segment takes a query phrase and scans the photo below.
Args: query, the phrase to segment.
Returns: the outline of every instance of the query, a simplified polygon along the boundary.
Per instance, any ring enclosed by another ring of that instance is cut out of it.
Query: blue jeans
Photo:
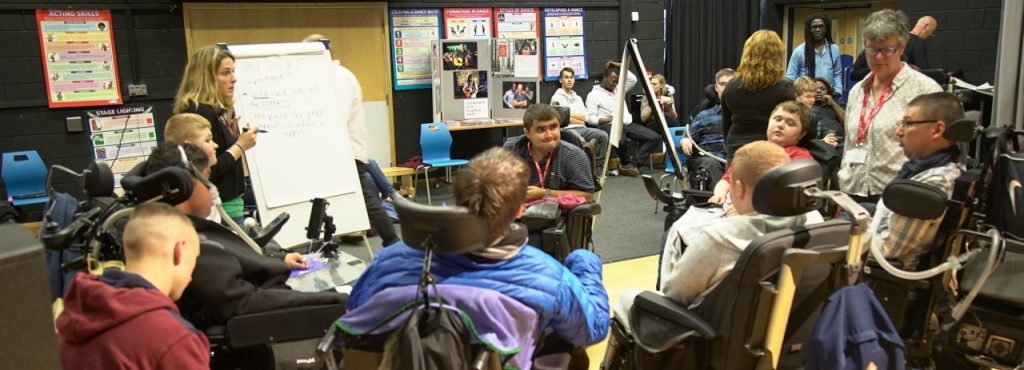
[[[385,199],[391,197],[395,191],[395,188],[388,178],[384,174],[375,160],[371,159],[367,165],[367,171],[371,176],[375,185],[379,192],[381,199]]]
[[[370,223],[377,231],[379,236],[382,238],[383,246],[387,246],[399,241],[391,220],[383,209],[381,203],[379,188],[373,183],[375,182],[369,170],[369,166],[356,160],[356,165],[366,209]]]

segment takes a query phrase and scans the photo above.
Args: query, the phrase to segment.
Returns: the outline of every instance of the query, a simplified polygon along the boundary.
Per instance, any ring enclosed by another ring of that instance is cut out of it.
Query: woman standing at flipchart
[[[226,50],[213,46],[205,46],[195,51],[188,62],[174,102],[174,113],[193,113],[201,115],[209,121],[212,127],[213,140],[218,145],[216,162],[211,168],[210,179],[218,188],[225,212],[241,225],[244,205],[243,196],[245,189],[243,168],[244,152],[256,145],[258,128],[253,127],[243,131],[238,126],[239,117],[234,115],[233,104],[234,87],[236,80],[234,73],[234,57]]]

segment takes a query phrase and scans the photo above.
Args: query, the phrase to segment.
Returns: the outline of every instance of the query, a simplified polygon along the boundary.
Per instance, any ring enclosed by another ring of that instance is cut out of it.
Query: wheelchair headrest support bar
[[[444,253],[465,253],[482,249],[488,245],[488,231],[487,224],[481,219],[470,213],[468,208],[457,206],[449,206],[445,207],[422,205],[401,197],[395,197],[394,204],[401,223],[402,239],[408,245],[414,248],[425,250],[431,242],[433,251]]]

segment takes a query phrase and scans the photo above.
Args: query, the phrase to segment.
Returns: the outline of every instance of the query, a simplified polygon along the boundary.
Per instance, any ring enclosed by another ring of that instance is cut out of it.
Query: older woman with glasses
[[[909,33],[907,16],[899,10],[885,9],[873,13],[866,18],[862,31],[865,55],[871,72],[851,89],[846,111],[844,144],[845,151],[838,177],[841,189],[859,202],[877,203],[884,188],[895,176],[907,158],[901,149],[896,133],[897,128],[910,101],[920,95],[942,91],[938,84],[901,61],[901,56],[906,46]]]

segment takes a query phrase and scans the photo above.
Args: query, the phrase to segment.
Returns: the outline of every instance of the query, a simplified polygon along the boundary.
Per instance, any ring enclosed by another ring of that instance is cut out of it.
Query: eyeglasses
[[[723,86],[723,87],[727,85],[729,81],[718,81],[716,82],[718,86]]]
[[[900,48],[899,46],[895,47],[877,48],[867,47],[864,49],[866,54],[870,56],[874,56],[878,54],[878,53],[882,53],[886,57],[894,55]]]
[[[936,123],[940,121],[936,120],[918,120],[908,121],[904,119],[905,120],[900,120],[898,123],[899,125],[907,127],[919,124]]]

